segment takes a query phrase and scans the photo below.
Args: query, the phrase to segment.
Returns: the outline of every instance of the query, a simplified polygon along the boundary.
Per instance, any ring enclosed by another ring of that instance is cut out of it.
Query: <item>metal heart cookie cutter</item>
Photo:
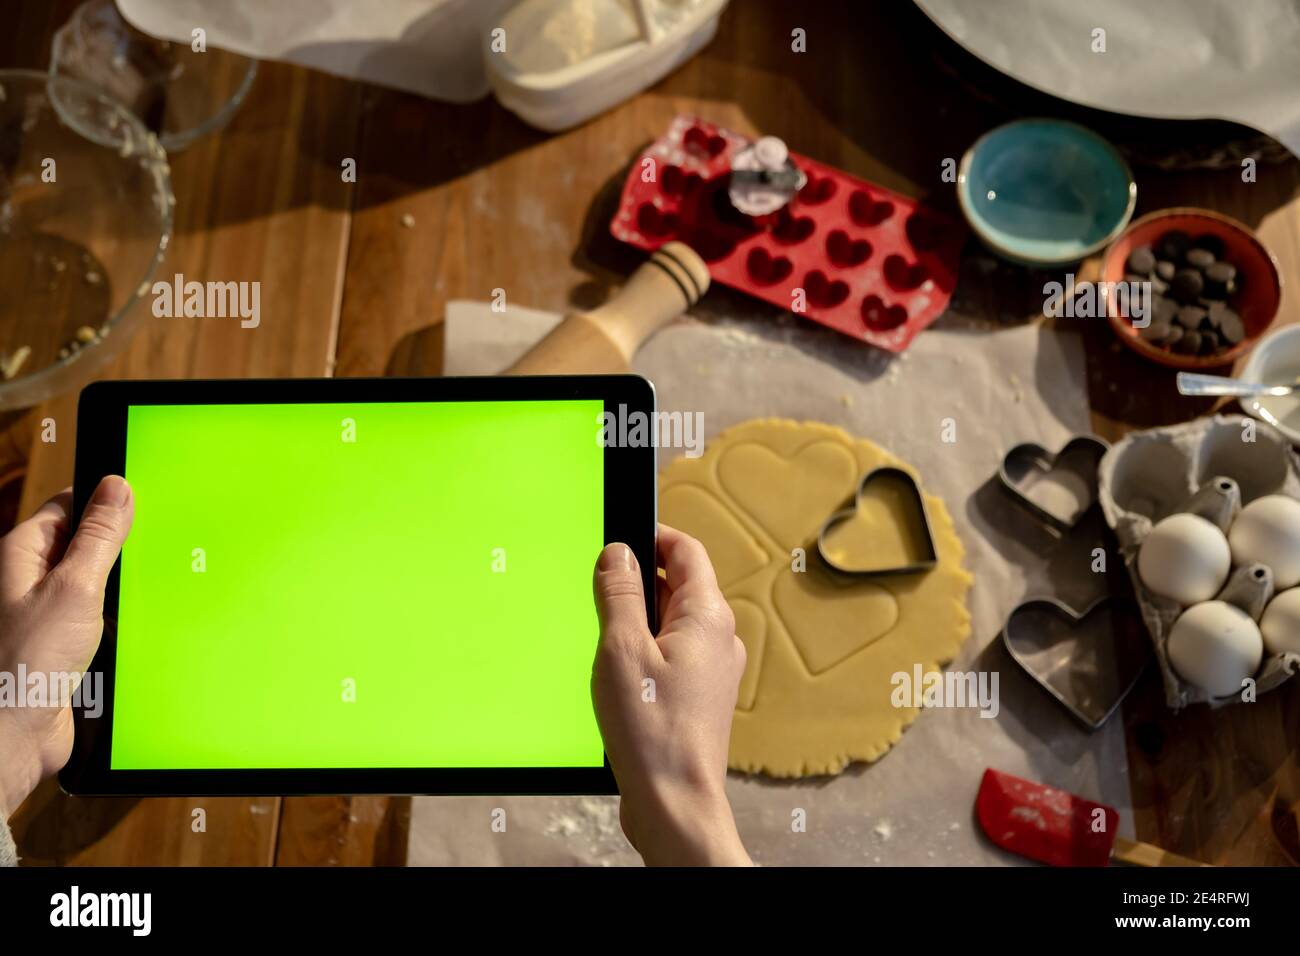
[[[1093,602],[1081,613],[1055,598],[1038,597],[1025,600],[1010,613],[1001,634],[1003,644],[1017,664],[1081,722],[1095,732],[1112,716],[1137,681],[1153,654],[1139,607],[1132,598],[1108,594]]]
[[[1013,498],[1049,528],[1062,533],[1070,531],[1098,500],[1098,469],[1101,459],[1110,448],[1109,443],[1097,436],[1085,434],[1073,437],[1054,455],[1036,443],[1021,443],[1007,451],[999,468],[999,480]]]
[[[881,466],[866,473],[860,481],[850,506],[832,514],[818,531],[816,542],[817,551],[823,563],[839,574],[855,577],[877,577],[925,572],[934,569],[938,558],[931,526],[923,495],[913,476],[906,470],[893,466]],[[904,521],[910,520],[913,543],[921,546],[915,560],[894,567],[866,568],[849,566],[836,557],[826,542],[827,537],[837,526],[856,517],[869,486],[882,480],[892,481],[906,490],[905,500],[900,503],[910,508],[910,513],[902,516]]]

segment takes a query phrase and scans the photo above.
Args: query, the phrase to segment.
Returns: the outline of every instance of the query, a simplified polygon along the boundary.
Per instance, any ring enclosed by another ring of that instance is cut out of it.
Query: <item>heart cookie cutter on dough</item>
[[[877,577],[927,572],[936,566],[938,558],[934,537],[923,495],[913,476],[906,470],[893,466],[881,466],[866,473],[859,483],[850,506],[833,513],[819,529],[816,541],[817,552],[827,567],[840,574],[856,577]],[[844,565],[832,557],[825,542],[826,537],[834,528],[857,514],[864,493],[871,483],[882,478],[893,478],[910,490],[910,501],[915,505],[923,540],[920,558],[910,563],[893,567],[864,569]]]
[[[1014,499],[1043,523],[1058,532],[1069,532],[1098,501],[1098,469],[1101,459],[1110,448],[1109,443],[1095,435],[1081,434],[1071,438],[1054,454],[1033,442],[1021,443],[1008,450],[1004,456],[998,472],[1001,483]],[[1055,483],[1060,490],[1066,493],[1076,492],[1077,507],[1068,512],[1057,511],[1031,497],[1034,489],[1046,485],[1046,479],[1059,472],[1072,478],[1073,490],[1060,480]],[[1038,483],[1032,480],[1035,475],[1040,476]]]
[[[1017,664],[1081,722],[1094,731],[1102,728],[1134,686],[1153,655],[1139,607],[1133,598],[1108,594],[1090,604],[1081,614],[1056,598],[1038,597],[1021,602],[1008,616],[1001,635],[1004,646]],[[1034,615],[1045,615],[1057,619],[1069,637],[1046,644],[1026,632]],[[1108,649],[1102,641],[1111,641]]]

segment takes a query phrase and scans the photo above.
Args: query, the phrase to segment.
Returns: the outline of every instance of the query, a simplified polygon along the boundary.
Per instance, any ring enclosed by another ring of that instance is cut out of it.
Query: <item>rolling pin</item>
[[[632,275],[627,283],[606,303],[591,311],[567,313],[559,324],[503,374],[609,374],[629,371],[631,357],[650,335],[694,305],[708,289],[710,281],[707,266],[694,251],[681,242],[672,241],[658,249]]]

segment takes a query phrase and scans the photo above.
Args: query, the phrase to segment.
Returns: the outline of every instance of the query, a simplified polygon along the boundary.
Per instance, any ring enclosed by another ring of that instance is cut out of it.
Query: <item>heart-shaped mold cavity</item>
[[[746,268],[751,279],[761,285],[772,285],[789,277],[793,268],[791,261],[783,255],[773,256],[764,248],[756,247],[750,250],[746,260]]]
[[[678,229],[679,221],[677,215],[671,212],[665,213],[650,203],[643,203],[638,210],[637,219],[638,227],[644,236],[655,238],[661,238],[674,235]]]
[[[845,231],[840,229],[835,229],[829,233],[826,242],[826,248],[827,256],[834,265],[844,268],[859,265],[866,261],[873,251],[870,243],[863,239],[852,240]]]
[[[918,287],[928,276],[928,271],[922,263],[908,263],[901,255],[891,254],[886,259],[884,265],[884,275],[889,285],[896,290],[909,291]]]
[[[717,262],[728,257],[735,251],[736,240],[724,231],[713,229],[706,227],[696,228],[688,243],[706,262]]]
[[[869,194],[862,190],[856,190],[850,197],[849,207],[850,215],[855,223],[862,226],[875,226],[885,221],[893,215],[895,207],[893,203],[886,200],[874,200]]]
[[[772,235],[774,239],[784,245],[793,245],[807,240],[815,230],[815,222],[809,217],[794,216],[788,209],[782,209],[776,224],[772,230]]]
[[[1062,532],[1072,528],[1097,500],[1098,486],[1098,467],[1109,446],[1103,439],[1081,434],[1070,440],[1056,453],[1051,453],[1036,443],[1022,443],[1011,448],[1004,457],[999,473],[1003,485],[1016,499],[1042,521]]]
[[[834,196],[837,190],[837,183],[829,177],[816,177],[810,174],[804,187],[799,191],[798,196],[801,203],[808,205],[818,205],[826,202]]]
[[[848,285],[840,280],[830,280],[822,270],[818,269],[807,273],[804,279],[804,288],[808,301],[813,305],[820,308],[831,308],[840,304],[846,300],[849,293]]]
[[[677,165],[668,165],[663,169],[660,180],[661,189],[664,194],[673,198],[679,198],[695,191],[703,180],[696,172],[686,173]]]
[[[863,300],[861,308],[861,315],[868,328],[874,331],[883,332],[892,330],[902,325],[907,320],[907,311],[903,306],[899,305],[886,306],[882,299],[876,294],[868,294]]]
[[[906,234],[913,248],[919,252],[925,252],[935,248],[942,242],[942,233],[941,228],[937,222],[931,218],[919,213],[913,213],[907,220],[905,228]]]
[[[1088,727],[1098,729],[1114,712],[1135,683],[1153,653],[1138,606],[1126,598],[1107,597],[1093,604],[1081,614],[1057,600],[1037,599],[1020,604],[1008,618],[1002,634],[1004,646],[1021,667]]]
[[[711,158],[717,157],[726,149],[727,141],[724,137],[716,133],[710,133],[699,126],[692,126],[683,136],[684,145],[688,151],[699,156]]]

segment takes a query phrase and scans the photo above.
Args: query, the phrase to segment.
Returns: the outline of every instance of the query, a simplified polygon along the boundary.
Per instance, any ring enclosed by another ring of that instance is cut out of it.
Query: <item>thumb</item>
[[[644,594],[639,565],[632,551],[626,544],[613,543],[603,549],[597,560],[594,581],[594,591],[601,628],[601,640],[638,641],[650,638]]]
[[[53,572],[63,585],[79,588],[92,588],[102,595],[107,579],[130,529],[133,517],[133,498],[129,484],[121,477],[110,475],[101,480],[86,507],[62,560]]]

